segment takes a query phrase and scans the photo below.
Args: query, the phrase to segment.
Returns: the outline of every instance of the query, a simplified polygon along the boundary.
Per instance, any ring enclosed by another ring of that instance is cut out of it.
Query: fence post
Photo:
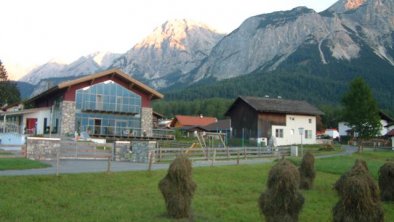
[[[58,147],[56,157],[57,161],[56,162],[56,176],[59,176],[59,167],[60,163],[59,165],[60,153],[60,147]]]
[[[159,153],[158,158],[158,162],[161,162],[162,154],[161,146],[158,145],[158,151]]]
[[[246,161],[247,157],[246,146],[245,148],[244,146],[244,158]]]
[[[236,160],[237,164],[238,165],[239,165],[240,159],[240,153],[238,149],[237,152],[237,162]]]
[[[111,171],[111,157],[108,157],[107,168],[107,173],[110,173]]]
[[[226,148],[227,150],[227,160],[231,159],[230,158],[230,153],[228,145]]]
[[[151,151],[151,153],[150,151],[148,155],[149,157],[148,171],[151,171],[153,160],[154,154],[155,153]]]
[[[213,151],[212,158],[211,166],[213,166],[215,161],[216,153],[216,148],[215,150],[212,146]]]

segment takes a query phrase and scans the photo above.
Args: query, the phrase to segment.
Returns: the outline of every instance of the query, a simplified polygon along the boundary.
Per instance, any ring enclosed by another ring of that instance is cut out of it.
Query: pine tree
[[[350,87],[342,99],[342,103],[344,107],[343,118],[348,124],[357,134],[358,141],[359,147],[359,151],[362,151],[362,141],[373,137],[377,136],[379,132],[381,127],[379,114],[379,110],[376,102],[369,87],[361,77],[357,77],[350,83]]]
[[[0,107],[5,105],[6,104],[12,104],[20,101],[20,93],[17,87],[15,82],[12,82],[8,80],[8,76],[7,72],[0,59]]]

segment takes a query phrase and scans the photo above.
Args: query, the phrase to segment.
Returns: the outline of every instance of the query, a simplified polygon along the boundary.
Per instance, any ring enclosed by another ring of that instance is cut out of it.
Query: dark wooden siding
[[[233,132],[233,136],[237,138],[242,138],[244,135],[244,138],[256,138],[258,129],[257,123],[258,115],[257,111],[255,110],[242,100],[237,100],[230,111],[226,114],[231,118],[231,125]]]
[[[286,116],[285,114],[265,113],[260,113],[258,116],[258,137],[263,137],[270,138],[271,135],[270,135],[272,127],[272,125],[277,125],[286,126]]]

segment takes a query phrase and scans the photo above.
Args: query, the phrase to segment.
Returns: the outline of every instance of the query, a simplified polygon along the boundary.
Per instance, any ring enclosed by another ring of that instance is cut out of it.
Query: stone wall
[[[76,111],[75,102],[73,101],[63,101],[61,104],[61,126],[60,124],[61,130],[61,135],[69,134],[74,135],[75,129],[75,115]]]
[[[52,138],[32,137],[28,137],[27,140],[26,151],[26,155],[28,159],[39,160],[55,160],[57,157],[57,152],[60,151],[60,138]]]
[[[156,141],[132,141],[132,154],[133,162],[144,163],[150,162],[149,161],[149,157],[150,153],[154,152],[156,148]],[[154,158],[152,162],[156,162]]]
[[[153,130],[152,132],[153,124],[153,112],[152,108],[144,107],[142,107],[141,112],[141,129],[144,136],[144,131],[146,134],[146,136],[153,136]]]
[[[113,160],[116,161],[133,161],[132,157],[132,152],[130,148],[130,141],[115,141],[114,145],[113,154]]]

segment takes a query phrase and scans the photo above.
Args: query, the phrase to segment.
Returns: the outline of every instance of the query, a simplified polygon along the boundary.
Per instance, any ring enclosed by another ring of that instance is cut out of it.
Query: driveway
[[[61,160],[59,164],[59,173],[62,174],[93,173],[98,172],[106,172],[108,167],[108,161],[104,160]],[[55,175],[57,170],[56,169],[56,161],[42,161],[51,165],[51,166],[47,168],[36,169],[18,170],[10,170],[0,171],[0,176],[7,176],[30,175]],[[148,163],[116,162],[111,162],[111,172],[132,171],[139,171],[148,170]],[[193,167],[221,166],[226,165],[235,165],[237,164],[236,160],[221,160],[213,163],[210,161],[193,161]],[[357,147],[349,146],[343,146],[344,152],[340,153],[318,156],[315,158],[325,158],[337,156],[350,155],[357,151]],[[262,158],[260,159],[250,159],[246,160],[242,159],[240,160],[240,164],[255,164],[272,162],[276,158]],[[152,165],[152,170],[168,169],[170,163],[156,163]]]

